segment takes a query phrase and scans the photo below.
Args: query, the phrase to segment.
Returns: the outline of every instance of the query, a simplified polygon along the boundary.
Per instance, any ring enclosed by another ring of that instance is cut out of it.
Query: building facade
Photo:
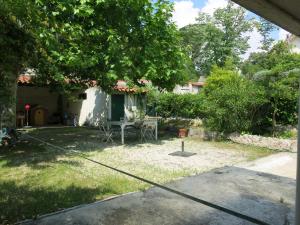
[[[17,119],[19,120],[23,118],[26,121],[17,121],[17,125],[26,124],[28,119],[29,125],[36,126],[41,126],[53,124],[97,126],[100,120],[104,119],[113,120],[119,120],[123,118],[128,120],[132,120],[144,113],[146,109],[145,102],[145,93],[139,93],[135,90],[127,87],[125,81],[120,81],[119,80],[112,93],[114,94],[108,94],[99,87],[93,86],[85,90],[76,92],[69,96],[65,96],[46,87],[37,87],[32,84],[30,76],[23,75],[19,77],[17,95]],[[28,103],[30,106],[30,110],[27,118],[25,107]]]
[[[299,37],[295,35],[290,35],[287,37],[287,41],[292,47],[292,52],[300,54],[300,37]]]

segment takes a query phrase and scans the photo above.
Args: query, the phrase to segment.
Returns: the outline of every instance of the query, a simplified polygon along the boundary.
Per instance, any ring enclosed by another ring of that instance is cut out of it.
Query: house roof
[[[193,86],[197,86],[202,87],[205,85],[205,82],[191,82],[192,87]]]
[[[115,87],[113,88],[115,91],[122,92],[131,93],[135,93],[139,92],[139,89],[134,87],[132,88],[128,87],[126,81],[120,80],[118,80]],[[18,84],[23,85],[28,85],[32,84],[32,76],[25,74],[21,74],[18,79]],[[96,86],[97,84],[97,82],[93,80],[88,83],[92,86]],[[145,80],[140,80],[141,85],[142,84],[146,84],[150,82],[151,81]],[[70,80],[66,80],[66,82],[70,82]],[[144,93],[147,91],[141,91]]]
[[[137,92],[137,89],[135,88],[129,88],[126,83],[126,82],[122,80],[118,80],[116,86],[114,88],[115,91],[124,92]]]
[[[23,74],[19,76],[18,80],[18,84],[30,84],[32,80],[32,77],[28,75]]]

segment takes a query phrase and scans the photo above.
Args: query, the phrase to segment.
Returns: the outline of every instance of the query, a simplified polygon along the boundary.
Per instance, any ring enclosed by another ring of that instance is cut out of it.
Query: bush
[[[248,80],[241,76],[236,72],[231,70],[218,68],[214,68],[211,75],[208,79],[203,91],[203,108],[205,116],[204,125],[209,128],[209,129],[227,134],[233,132],[249,132],[256,124],[260,122],[255,116],[259,109],[265,102],[265,95],[263,89],[255,85],[252,81]]]
[[[185,94],[181,95],[172,93],[153,93],[148,95],[148,107],[149,111],[155,111],[157,115],[165,118],[174,117],[179,117],[192,119],[197,118],[203,118],[202,105],[203,100],[201,95],[197,94]]]

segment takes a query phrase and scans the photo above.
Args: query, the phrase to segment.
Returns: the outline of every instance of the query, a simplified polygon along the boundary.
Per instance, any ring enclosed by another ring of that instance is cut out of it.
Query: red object
[[[31,106],[28,104],[25,105],[25,110],[28,111],[29,111],[29,110]]]
[[[181,138],[187,137],[188,133],[188,130],[184,128],[183,129],[179,129],[178,135],[180,139]]]

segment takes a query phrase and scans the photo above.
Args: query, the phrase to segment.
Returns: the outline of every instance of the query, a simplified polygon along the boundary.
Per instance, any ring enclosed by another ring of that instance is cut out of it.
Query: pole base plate
[[[197,154],[195,153],[183,151],[177,151],[169,154],[169,155],[173,156],[188,157],[195,155]]]

